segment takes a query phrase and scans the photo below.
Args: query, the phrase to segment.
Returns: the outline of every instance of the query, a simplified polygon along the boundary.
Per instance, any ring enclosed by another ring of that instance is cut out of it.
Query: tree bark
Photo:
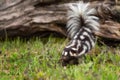
[[[52,0],[1,0],[0,3],[0,38],[13,37],[17,36],[21,36],[25,37],[30,36],[36,34],[40,34],[38,35],[42,36],[46,35],[46,32],[54,32],[64,35],[62,36],[66,36],[66,29],[65,27],[67,20],[66,21],[67,6],[70,1],[73,1],[71,0],[58,0],[60,1]],[[115,11],[114,15],[112,16],[119,18],[116,22],[116,18],[113,18],[113,20],[105,20],[104,23],[101,23],[101,28],[100,32],[95,32],[96,35],[99,36],[106,38],[110,38],[118,40],[120,40],[120,27],[119,20],[118,22],[120,15],[117,13],[119,13],[119,9],[118,8],[114,8],[113,11]]]

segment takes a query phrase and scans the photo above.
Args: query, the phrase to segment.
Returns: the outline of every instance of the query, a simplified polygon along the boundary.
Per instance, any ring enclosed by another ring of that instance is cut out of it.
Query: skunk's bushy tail
[[[99,18],[95,16],[96,12],[97,11],[93,8],[90,8],[90,3],[86,3],[80,2],[79,3],[71,4],[69,4],[68,16],[67,14],[68,17],[67,28],[69,38],[73,38],[75,36],[76,32],[77,32],[81,29],[79,28],[85,27],[90,28],[94,31],[100,30],[99,29]]]

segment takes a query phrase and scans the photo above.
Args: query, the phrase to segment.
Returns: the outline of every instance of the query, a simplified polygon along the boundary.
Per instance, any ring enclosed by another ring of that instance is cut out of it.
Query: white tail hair
[[[79,28],[86,27],[90,28],[94,31],[98,31],[99,29],[99,18],[95,16],[96,12],[96,9],[94,8],[90,8],[90,3],[86,3],[81,2],[73,4],[71,2],[69,5],[68,15],[67,13],[68,17],[68,21],[67,24],[68,36],[71,38],[73,38],[76,33],[77,32],[81,29]]]

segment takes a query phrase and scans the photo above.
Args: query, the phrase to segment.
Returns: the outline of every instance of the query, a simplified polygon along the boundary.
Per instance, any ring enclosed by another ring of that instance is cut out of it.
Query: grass
[[[120,46],[117,47],[113,49],[114,48],[110,48],[104,45],[101,46],[97,45],[96,46],[91,52],[84,57],[79,65],[67,66],[67,68],[65,69],[60,65],[59,61],[61,54],[62,51],[65,45],[67,44],[68,40],[59,38],[48,37],[50,38],[45,38],[41,39],[37,38],[26,41],[20,40],[19,38],[12,41],[8,40],[4,41],[0,41],[0,80],[120,80],[120,49],[119,51]]]

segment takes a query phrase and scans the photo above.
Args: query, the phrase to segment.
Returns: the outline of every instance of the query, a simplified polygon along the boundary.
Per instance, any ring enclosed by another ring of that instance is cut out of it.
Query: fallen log
[[[66,30],[65,26],[67,21],[66,22],[66,17],[68,2],[71,2],[67,0],[68,1],[61,0],[57,2],[54,0],[1,0],[0,3],[0,38],[12,37],[19,36],[23,36],[25,37],[30,36],[34,34],[45,35],[47,31],[60,33],[61,34],[64,36],[66,36]],[[119,10],[119,6],[112,8],[112,12],[114,12],[111,19],[113,20],[103,20],[104,22],[101,23],[101,28],[100,32],[95,32],[96,35],[102,37],[107,38],[111,38],[116,40],[120,40],[120,25],[119,21],[120,17]],[[102,21],[102,19],[100,20]]]

